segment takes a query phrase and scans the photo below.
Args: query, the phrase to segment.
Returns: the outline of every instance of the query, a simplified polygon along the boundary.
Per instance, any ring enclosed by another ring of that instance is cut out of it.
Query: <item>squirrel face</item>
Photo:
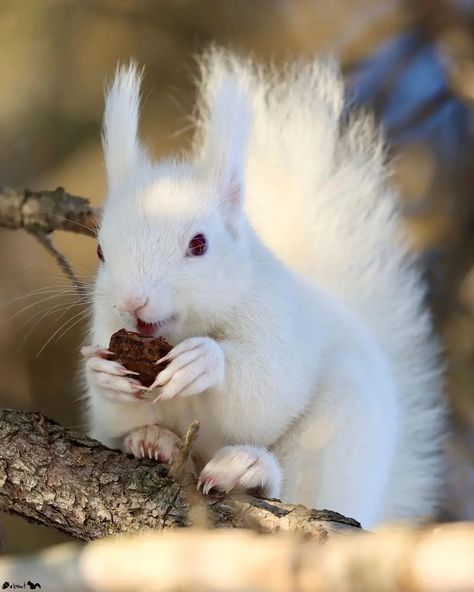
[[[248,266],[246,226],[243,213],[237,201],[236,195],[227,193],[238,191],[231,184],[226,187],[190,165],[180,164],[156,165],[152,180],[144,185],[138,184],[134,187],[129,183],[121,194],[110,195],[105,206],[98,241],[99,270],[96,291],[102,305],[112,310],[120,318],[122,326],[148,334],[159,334],[183,323],[190,317],[215,320],[242,298],[251,272]]]
[[[244,177],[246,146],[252,119],[251,108],[244,93],[237,87],[231,76],[223,76],[216,88],[209,92],[208,105],[201,105],[208,121],[200,131],[193,161],[170,161],[154,165],[138,138],[139,98],[141,75],[133,61],[129,66],[119,67],[106,98],[103,131],[103,142],[109,192],[98,237],[100,262],[95,297],[98,306],[113,310],[126,328],[151,334],[170,333],[170,327],[184,323],[189,318],[215,324],[237,303],[244,298],[252,270],[249,254],[249,227],[243,211]]]

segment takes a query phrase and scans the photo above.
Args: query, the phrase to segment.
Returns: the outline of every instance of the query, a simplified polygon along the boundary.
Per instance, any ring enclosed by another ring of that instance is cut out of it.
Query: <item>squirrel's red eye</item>
[[[102,249],[99,243],[97,246],[97,255],[99,259],[103,262],[105,261]]]
[[[200,233],[192,238],[189,243],[187,251],[187,256],[201,256],[205,254],[207,250],[207,240],[204,234]]]

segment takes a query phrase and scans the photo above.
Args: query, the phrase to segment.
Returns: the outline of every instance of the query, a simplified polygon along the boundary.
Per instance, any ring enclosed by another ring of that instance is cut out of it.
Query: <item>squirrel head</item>
[[[122,326],[150,334],[168,333],[191,317],[215,324],[231,308],[244,298],[246,288],[251,280],[250,229],[243,208],[245,190],[244,177],[246,146],[252,119],[249,101],[230,73],[222,72],[201,106],[201,125],[196,154],[192,157],[153,163],[138,139],[141,74],[135,64],[118,68],[113,83],[107,93],[103,131],[103,142],[108,183],[108,193],[98,234],[100,263],[96,289],[97,303],[121,317]]]

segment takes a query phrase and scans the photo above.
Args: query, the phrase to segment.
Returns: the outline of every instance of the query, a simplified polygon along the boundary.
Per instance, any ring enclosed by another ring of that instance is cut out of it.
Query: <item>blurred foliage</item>
[[[451,446],[451,471],[444,516],[451,518],[474,518],[474,231],[474,215],[472,157],[472,105],[474,101],[474,2],[466,0],[193,0],[1,0],[0,9],[0,183],[49,189],[60,185],[99,204],[105,188],[100,142],[100,128],[104,82],[112,76],[117,62],[133,57],[146,66],[144,89],[143,136],[156,157],[187,148],[190,136],[189,121],[194,95],[195,53],[210,43],[224,44],[276,63],[293,56],[333,53],[340,59],[349,82],[350,106],[370,106],[385,127],[393,157],[394,178],[401,188],[407,223],[429,280],[429,300],[446,347],[449,366],[448,390],[453,412],[454,437]],[[86,313],[53,262],[26,234],[3,231],[0,235],[0,325],[0,402],[6,406],[40,409],[67,425],[81,426],[80,383],[77,377],[80,344],[87,330]],[[10,551],[35,549],[61,539],[60,535],[5,516],[6,548]],[[95,265],[95,245],[87,238],[65,235],[57,241],[85,281],[91,281]]]

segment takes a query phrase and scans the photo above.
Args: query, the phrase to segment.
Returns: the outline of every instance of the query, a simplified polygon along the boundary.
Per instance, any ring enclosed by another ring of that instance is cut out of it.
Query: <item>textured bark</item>
[[[55,230],[64,230],[91,236],[95,236],[100,209],[92,207],[87,199],[69,194],[59,186],[55,191],[40,191],[18,190],[7,188],[0,188],[0,227],[15,229],[24,229],[36,235],[40,233],[47,234]]]
[[[215,527],[251,527],[263,532],[297,531],[317,540],[324,540],[334,534],[361,528],[357,522],[334,512],[310,510],[302,506],[292,506],[273,500],[265,500],[246,496],[241,498],[214,496],[203,497],[197,494],[195,487],[188,476],[178,482],[170,476],[166,465],[147,460],[137,460],[105,447],[83,435],[52,422],[39,413],[30,413],[13,410],[2,410],[0,414],[0,510],[15,513],[41,524],[56,528],[79,539],[90,540],[111,534],[135,531],[149,527],[158,529],[191,525],[198,514],[196,505],[205,513],[209,525]]]
[[[171,591],[270,592],[466,592],[474,591],[474,525],[466,523],[444,525],[422,530],[405,528],[388,530],[374,535],[336,537],[324,545],[296,536],[281,535],[262,536],[246,531],[202,531],[197,529],[161,534],[148,532],[122,539],[106,539],[85,545],[63,545],[31,557],[6,557],[0,560],[0,580],[11,584],[22,583],[28,578],[49,592],[167,592]]]

